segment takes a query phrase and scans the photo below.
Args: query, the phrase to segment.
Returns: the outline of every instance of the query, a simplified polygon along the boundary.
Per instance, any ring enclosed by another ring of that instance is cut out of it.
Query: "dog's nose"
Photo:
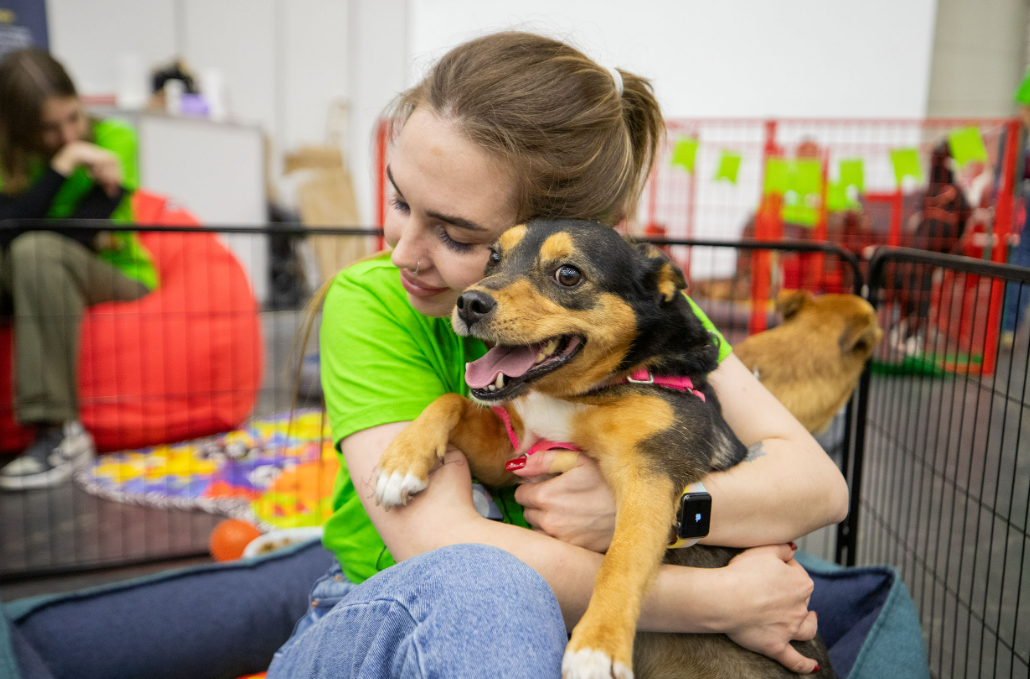
[[[482,291],[475,290],[465,292],[458,297],[457,306],[459,317],[470,327],[490,314],[496,308],[497,304],[494,298]]]

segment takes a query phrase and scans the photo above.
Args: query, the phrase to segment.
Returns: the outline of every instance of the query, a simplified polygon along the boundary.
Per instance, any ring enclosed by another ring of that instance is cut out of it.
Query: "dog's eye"
[[[555,274],[556,281],[562,285],[568,287],[572,287],[578,284],[582,279],[582,275],[580,271],[574,267],[569,265],[565,265],[558,268]]]
[[[501,257],[499,253],[495,250],[491,248],[488,262],[488,266],[494,266],[498,265],[501,261]]]

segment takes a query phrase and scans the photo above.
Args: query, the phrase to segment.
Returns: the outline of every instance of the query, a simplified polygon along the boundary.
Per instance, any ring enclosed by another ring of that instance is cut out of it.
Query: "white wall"
[[[936,0],[869,0],[853,3],[842,0],[672,0],[523,0],[516,6],[495,0],[411,0],[411,50],[417,68],[458,42],[488,30],[519,27],[569,39],[599,59],[652,78],[667,116],[768,116],[908,117],[925,115]]]
[[[149,65],[167,60],[176,53],[176,3],[171,0],[47,0],[46,7],[51,50],[71,74],[82,94],[114,94],[116,90],[118,55],[124,53],[136,53]]]
[[[352,174],[359,209],[364,223],[373,225],[375,217],[372,142],[376,123],[385,106],[406,86],[410,69],[410,42],[407,30],[410,0],[349,0],[349,30],[348,35],[350,74],[351,125],[349,142]]]
[[[221,71],[228,90],[229,108],[241,121],[260,124],[266,132],[274,134],[277,127],[276,97],[280,94],[277,76],[277,41],[275,0],[185,0],[182,28],[183,32],[179,37],[187,63],[197,73],[207,68],[217,68]]]
[[[930,76],[927,115],[934,117],[965,116],[1009,116],[1015,112],[1014,94],[1023,77],[1027,62],[1027,0],[939,0],[933,51],[933,62]]]
[[[347,32],[349,3],[344,0],[278,0],[280,33],[282,45],[279,65],[282,88],[278,100],[279,110],[278,119],[285,122],[278,137],[286,149],[294,148],[304,143],[322,141],[327,123],[326,118],[331,102],[347,99],[349,61]]]
[[[348,72],[347,41],[347,0],[88,0],[46,0],[52,52],[67,66],[84,95],[109,95],[116,91],[118,57],[125,53],[137,53],[148,67],[182,54],[195,72],[210,66],[222,71],[234,117],[242,122],[259,124],[272,138],[278,151],[288,150],[304,143],[319,143],[325,140],[327,110],[332,99],[346,99]]]

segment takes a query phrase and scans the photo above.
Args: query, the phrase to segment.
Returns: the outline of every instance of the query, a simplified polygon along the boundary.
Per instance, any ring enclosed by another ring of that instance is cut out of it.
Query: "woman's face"
[[[440,317],[448,316],[461,292],[468,286],[482,278],[491,245],[504,230],[512,226],[516,216],[513,204],[514,183],[506,169],[467,138],[449,121],[429,111],[417,109],[406,122],[396,141],[387,170],[392,192],[391,205],[386,216],[384,228],[386,241],[394,248],[390,260],[401,269],[401,279],[413,308],[426,315]]]
[[[52,97],[45,100],[41,110],[41,141],[45,152],[52,155],[69,143],[85,139],[87,132],[87,118],[77,96],[69,97]]]

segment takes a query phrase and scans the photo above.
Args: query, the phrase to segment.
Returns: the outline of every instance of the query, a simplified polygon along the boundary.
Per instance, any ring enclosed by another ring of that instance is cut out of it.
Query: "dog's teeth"
[[[537,360],[536,358],[536,363],[539,363],[543,361],[547,356],[546,352],[541,351],[538,355]]]
[[[549,355],[553,354],[557,347],[559,342],[557,338],[552,338],[548,343],[544,351],[545,355]]]
[[[495,381],[494,385],[496,389],[500,389],[504,387],[504,381],[505,376],[503,372],[500,373],[499,372]]]
[[[487,390],[491,392],[496,391],[496,387],[492,384],[491,384],[487,386]]]

